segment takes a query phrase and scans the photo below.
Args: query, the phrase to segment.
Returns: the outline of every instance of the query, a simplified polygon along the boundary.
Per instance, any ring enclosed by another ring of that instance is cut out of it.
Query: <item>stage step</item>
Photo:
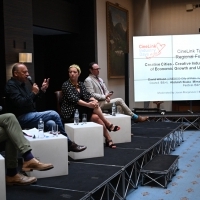
[[[155,183],[163,187],[163,188],[167,188],[167,185],[170,180],[171,182],[172,177],[176,174],[176,172],[178,169],[178,160],[179,156],[177,155],[156,155],[153,159],[146,164],[140,171],[142,178],[142,185],[146,185],[150,183]]]

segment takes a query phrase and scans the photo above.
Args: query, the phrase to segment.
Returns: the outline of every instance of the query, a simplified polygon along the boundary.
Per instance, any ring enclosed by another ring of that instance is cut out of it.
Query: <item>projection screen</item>
[[[133,55],[134,63],[133,67],[134,75],[134,97],[136,102],[147,101],[161,101],[196,100],[200,100],[200,35],[178,35],[156,36],[145,36],[133,37]]]

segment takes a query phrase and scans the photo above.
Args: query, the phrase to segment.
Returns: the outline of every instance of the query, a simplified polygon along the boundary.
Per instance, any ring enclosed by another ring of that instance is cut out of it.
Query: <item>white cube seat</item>
[[[33,176],[39,178],[51,177],[58,176],[67,175],[68,173],[68,141],[66,137],[60,134],[57,136],[52,136],[54,135],[48,133],[44,133],[45,137],[46,138],[38,138],[26,137],[30,142],[30,143],[34,157],[44,163],[52,163],[54,166],[54,168],[50,170],[46,171],[37,171],[35,170],[31,172],[27,172],[28,176]]]
[[[2,157],[0,153],[0,184],[1,182],[0,187],[0,200],[6,200],[6,190],[5,175],[5,160],[3,156]]]
[[[72,123],[66,123],[65,126],[65,130],[71,140],[76,142],[78,144],[87,146],[87,149],[82,152],[77,153],[73,152],[69,152],[69,156],[75,160],[77,159],[81,159],[99,157],[103,157],[104,155],[103,135],[103,126],[96,123],[91,122],[87,122],[86,124],[79,123],[79,125],[75,125]]]
[[[113,115],[106,114],[105,117],[109,122],[115,126],[119,126],[120,128],[120,130],[115,132],[109,132],[110,135],[114,143],[122,143],[131,142],[131,117],[127,115],[121,114],[116,114],[116,116],[111,116]]]

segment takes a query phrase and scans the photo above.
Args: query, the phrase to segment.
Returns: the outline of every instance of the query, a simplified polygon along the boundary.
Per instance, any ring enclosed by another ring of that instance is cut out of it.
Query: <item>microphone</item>
[[[4,110],[3,109],[1,105],[0,107],[0,111]]]
[[[33,85],[32,79],[31,76],[28,76],[27,78],[31,85]]]
[[[190,112],[192,114],[194,113],[190,110],[187,111]]]

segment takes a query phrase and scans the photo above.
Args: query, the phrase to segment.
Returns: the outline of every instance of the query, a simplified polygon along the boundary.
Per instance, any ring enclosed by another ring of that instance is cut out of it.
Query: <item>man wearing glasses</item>
[[[85,79],[84,83],[88,92],[90,92],[93,97],[99,101],[99,105],[103,110],[106,109],[111,109],[113,103],[117,104],[116,105],[116,106],[120,106],[124,114],[131,116],[132,119],[136,122],[143,122],[147,120],[149,118],[146,116],[139,116],[133,113],[128,106],[127,106],[122,98],[115,98],[111,99],[111,97],[113,93],[112,91],[109,92],[103,80],[99,76],[99,71],[100,69],[97,63],[93,62],[92,61],[89,65],[89,69],[90,73],[88,77]]]

